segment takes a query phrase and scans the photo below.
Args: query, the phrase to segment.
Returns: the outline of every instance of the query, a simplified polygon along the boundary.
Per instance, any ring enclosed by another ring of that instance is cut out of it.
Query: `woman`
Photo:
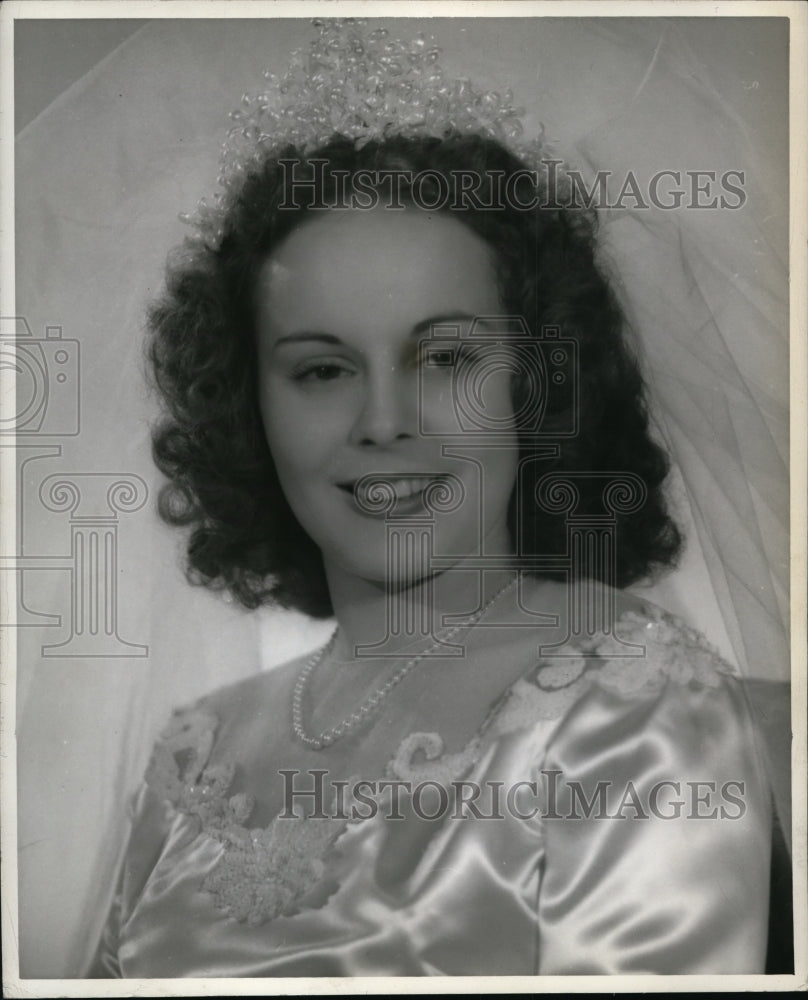
[[[755,972],[765,960],[770,818],[767,790],[740,681],[701,636],[660,610],[617,589],[674,562],[681,541],[663,500],[666,458],[649,436],[642,381],[611,292],[594,259],[594,223],[559,176],[528,170],[538,153],[516,145],[513,109],[460,83],[447,88],[431,53],[349,25],[323,25],[306,80],[291,75],[255,112],[274,128],[239,123],[219,205],[199,216],[200,245],[176,264],[153,318],[152,363],[170,414],[155,434],[155,459],[170,479],[162,511],[172,522],[191,526],[188,563],[195,579],[228,588],[248,608],[270,600],[339,622],[331,640],[313,655],[220,691],[177,714],[156,748],[134,810],[127,857],[95,972],[127,976],[232,976]],[[376,104],[356,94],[364,80]]]

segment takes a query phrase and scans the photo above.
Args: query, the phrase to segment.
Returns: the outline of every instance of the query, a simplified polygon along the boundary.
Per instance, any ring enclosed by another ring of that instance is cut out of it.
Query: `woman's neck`
[[[368,657],[385,657],[417,652],[441,638],[453,623],[443,624],[445,616],[467,616],[485,606],[515,576],[515,569],[505,565],[502,569],[482,571],[464,566],[462,559],[452,567],[431,577],[393,588],[382,582],[368,581],[344,571],[341,567],[326,563],[326,574],[339,630],[334,657],[346,660]]]

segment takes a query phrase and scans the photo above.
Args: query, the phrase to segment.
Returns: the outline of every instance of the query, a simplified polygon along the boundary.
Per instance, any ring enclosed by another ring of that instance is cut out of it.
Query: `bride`
[[[771,813],[742,682],[714,648],[685,622],[622,589],[675,563],[682,539],[665,505],[666,456],[649,432],[643,382],[609,283],[596,261],[594,214],[575,203],[561,173],[551,185],[542,143],[523,144],[509,100],[444,79],[432,50],[345,22],[320,24],[307,77],[294,71],[241,112],[225,158],[222,196],[196,216],[197,241],[172,263],[165,296],[152,310],[151,362],[167,411],[154,436],[155,460],[168,478],[161,513],[187,530],[191,579],[228,590],[249,609],[270,601],[338,622],[329,641],[312,655],[225,687],[176,712],[154,750],[142,787],[134,797],[127,851],[93,974],[133,977],[684,973],[760,973],[766,958]]]

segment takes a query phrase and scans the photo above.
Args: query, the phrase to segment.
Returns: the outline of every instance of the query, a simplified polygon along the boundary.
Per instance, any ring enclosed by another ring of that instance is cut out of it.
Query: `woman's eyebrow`
[[[273,350],[284,344],[316,341],[334,345],[338,345],[342,343],[341,339],[335,335],[319,331],[302,331],[280,337],[272,345]]]
[[[410,336],[419,336],[436,326],[447,325],[453,322],[474,320],[475,316],[459,309],[439,314],[423,319],[413,326],[410,332]],[[315,341],[332,345],[339,345],[344,342],[336,335],[321,331],[301,331],[279,337],[272,345],[273,350],[281,345],[293,343],[295,344]]]
[[[474,320],[476,316],[460,310],[457,310],[433,316],[420,321],[411,328],[411,336],[418,336],[430,331],[432,327],[444,325],[448,326],[453,322]]]

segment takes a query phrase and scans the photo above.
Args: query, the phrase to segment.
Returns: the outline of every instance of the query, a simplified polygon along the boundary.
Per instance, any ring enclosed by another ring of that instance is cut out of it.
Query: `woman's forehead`
[[[312,217],[292,232],[266,261],[258,281],[259,314],[272,321],[272,327],[326,322],[364,325],[392,320],[417,322],[419,316],[456,310],[466,313],[490,313],[499,307],[499,295],[492,249],[466,225],[449,215],[428,213],[415,208],[400,210],[378,208],[370,210],[327,211]]]
[[[385,251],[384,260],[396,266],[412,258],[428,260],[432,264],[448,263],[459,256],[468,262],[475,258],[487,257],[489,249],[485,241],[457,216],[448,212],[431,212],[413,207],[397,208],[378,206],[367,210],[361,208],[314,210],[306,212],[269,258],[311,267],[323,261],[330,270],[336,265],[335,254],[348,265],[366,263],[379,257],[379,251]]]

